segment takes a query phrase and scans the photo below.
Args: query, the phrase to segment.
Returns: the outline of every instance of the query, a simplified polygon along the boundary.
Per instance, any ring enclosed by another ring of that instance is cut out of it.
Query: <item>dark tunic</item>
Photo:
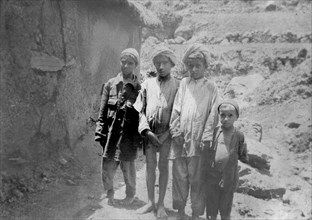
[[[95,139],[100,142],[103,148],[103,157],[114,160],[119,161],[119,160],[130,161],[135,159],[140,140],[140,136],[137,131],[138,129],[139,118],[138,113],[133,107],[133,103],[134,103],[141,87],[135,74],[132,79],[124,80],[120,72],[117,76],[109,80],[103,86],[99,116],[97,124]]]

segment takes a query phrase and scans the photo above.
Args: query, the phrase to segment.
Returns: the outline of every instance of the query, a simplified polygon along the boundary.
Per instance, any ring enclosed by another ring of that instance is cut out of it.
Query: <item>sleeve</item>
[[[149,124],[147,120],[146,113],[146,104],[147,106],[146,97],[146,83],[144,83],[141,85],[141,89],[133,106],[139,113],[139,122],[138,131],[141,135],[142,133],[142,132],[146,130],[150,130]]]
[[[109,97],[110,90],[110,86],[111,84],[109,80],[103,87],[102,90],[101,101],[100,108],[99,112],[98,121],[105,122],[106,120],[107,110],[108,106],[107,105]]]
[[[218,115],[218,111],[217,109],[219,101],[217,85],[214,83],[212,84],[211,93],[211,109],[205,125],[202,138],[202,141],[212,141],[213,137],[213,132],[219,121]]]
[[[170,126],[170,132],[172,136],[173,137],[177,137],[181,135],[180,122],[181,118],[181,114],[183,90],[183,81],[181,81],[177,92],[175,96],[175,97],[172,110],[169,126]]]
[[[240,136],[238,150],[238,158],[240,161],[244,163],[248,163],[249,159],[247,149],[247,143],[246,145],[244,134],[240,132]]]
[[[99,114],[98,119],[96,123],[95,134],[95,141],[100,141],[100,142],[106,139],[107,131],[105,123],[107,118],[106,116],[107,114],[107,104],[109,96],[110,88],[110,82],[108,82],[102,86],[101,97],[101,101]]]

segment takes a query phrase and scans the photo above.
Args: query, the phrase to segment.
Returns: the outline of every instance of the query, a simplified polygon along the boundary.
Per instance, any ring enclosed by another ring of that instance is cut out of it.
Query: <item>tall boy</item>
[[[139,131],[147,140],[144,147],[146,158],[146,180],[148,195],[148,203],[136,212],[143,214],[157,209],[157,218],[163,218],[167,217],[164,205],[164,201],[168,180],[168,158],[171,141],[171,136],[169,130],[169,123],[174,99],[178,86],[178,81],[170,76],[171,69],[176,63],[176,58],[173,51],[164,46],[160,46],[155,50],[152,61],[157,71],[157,77],[148,79],[142,83],[142,87],[134,107],[140,112]],[[158,168],[159,170],[159,196],[157,206],[157,208],[155,202],[155,186],[157,159],[157,152],[159,152]]]
[[[215,220],[219,210],[222,220],[229,220],[233,201],[233,197],[238,181],[238,159],[246,163],[248,160],[247,147],[244,138],[244,134],[234,127],[235,122],[239,116],[239,108],[237,103],[231,99],[227,101],[223,101],[218,107],[219,119],[221,123],[221,127],[215,127],[213,142],[211,146],[208,150],[208,156],[207,189],[206,211],[207,219],[211,220]]]
[[[190,191],[192,214],[192,219],[199,219],[200,215],[204,214],[205,204],[204,172],[205,166],[205,150],[209,147],[212,140],[213,131],[217,123],[217,111],[218,93],[216,84],[204,76],[210,60],[210,55],[205,46],[200,44],[192,44],[186,51],[184,55],[183,60],[191,76],[181,80],[180,86],[175,99],[170,124],[170,130],[173,138],[170,157],[173,161],[172,173],[173,177],[173,208],[178,210],[179,218],[185,219],[185,208],[189,192]]]

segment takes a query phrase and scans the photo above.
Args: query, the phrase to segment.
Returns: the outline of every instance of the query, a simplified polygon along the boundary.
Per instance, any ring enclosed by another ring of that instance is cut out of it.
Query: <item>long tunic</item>
[[[140,117],[138,130],[140,134],[145,130],[150,130],[159,136],[163,134],[169,130],[169,123],[172,111],[173,104],[175,95],[177,91],[179,84],[178,80],[170,76],[166,80],[161,80],[157,77],[148,79],[142,83],[140,92],[134,105],[135,109],[140,112]]]
[[[174,159],[182,156],[186,157],[199,156],[202,154],[200,147],[201,142],[206,141],[212,141],[213,131],[218,122],[217,106],[218,96],[217,88],[216,84],[205,77],[194,81],[191,77],[187,77],[181,80],[180,86],[175,98],[170,123],[170,130],[172,137],[176,137],[180,135],[184,138],[184,144],[180,146],[173,144],[171,145],[170,159]]]
[[[101,103],[98,120],[101,124],[102,128],[106,130],[107,136],[107,140],[104,141],[104,151],[103,156],[106,158],[119,161],[120,160],[130,161],[136,159],[137,148],[139,144],[139,140],[137,132],[138,122],[138,112],[133,108],[133,104],[135,101],[141,87],[136,76],[131,79],[124,79],[121,72],[115,77],[110,79],[104,86],[102,92]],[[127,97],[124,97],[126,84],[131,84],[133,89],[127,90]],[[118,117],[117,112],[118,107],[121,121],[115,119]],[[123,103],[120,107],[120,103]],[[116,131],[115,128],[119,128]]]

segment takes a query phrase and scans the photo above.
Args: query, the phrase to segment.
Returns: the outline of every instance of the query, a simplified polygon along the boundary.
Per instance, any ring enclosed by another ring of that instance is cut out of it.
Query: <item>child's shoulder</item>
[[[234,132],[235,130],[234,134],[240,139],[244,139],[244,134],[239,128],[235,127],[234,128]]]

